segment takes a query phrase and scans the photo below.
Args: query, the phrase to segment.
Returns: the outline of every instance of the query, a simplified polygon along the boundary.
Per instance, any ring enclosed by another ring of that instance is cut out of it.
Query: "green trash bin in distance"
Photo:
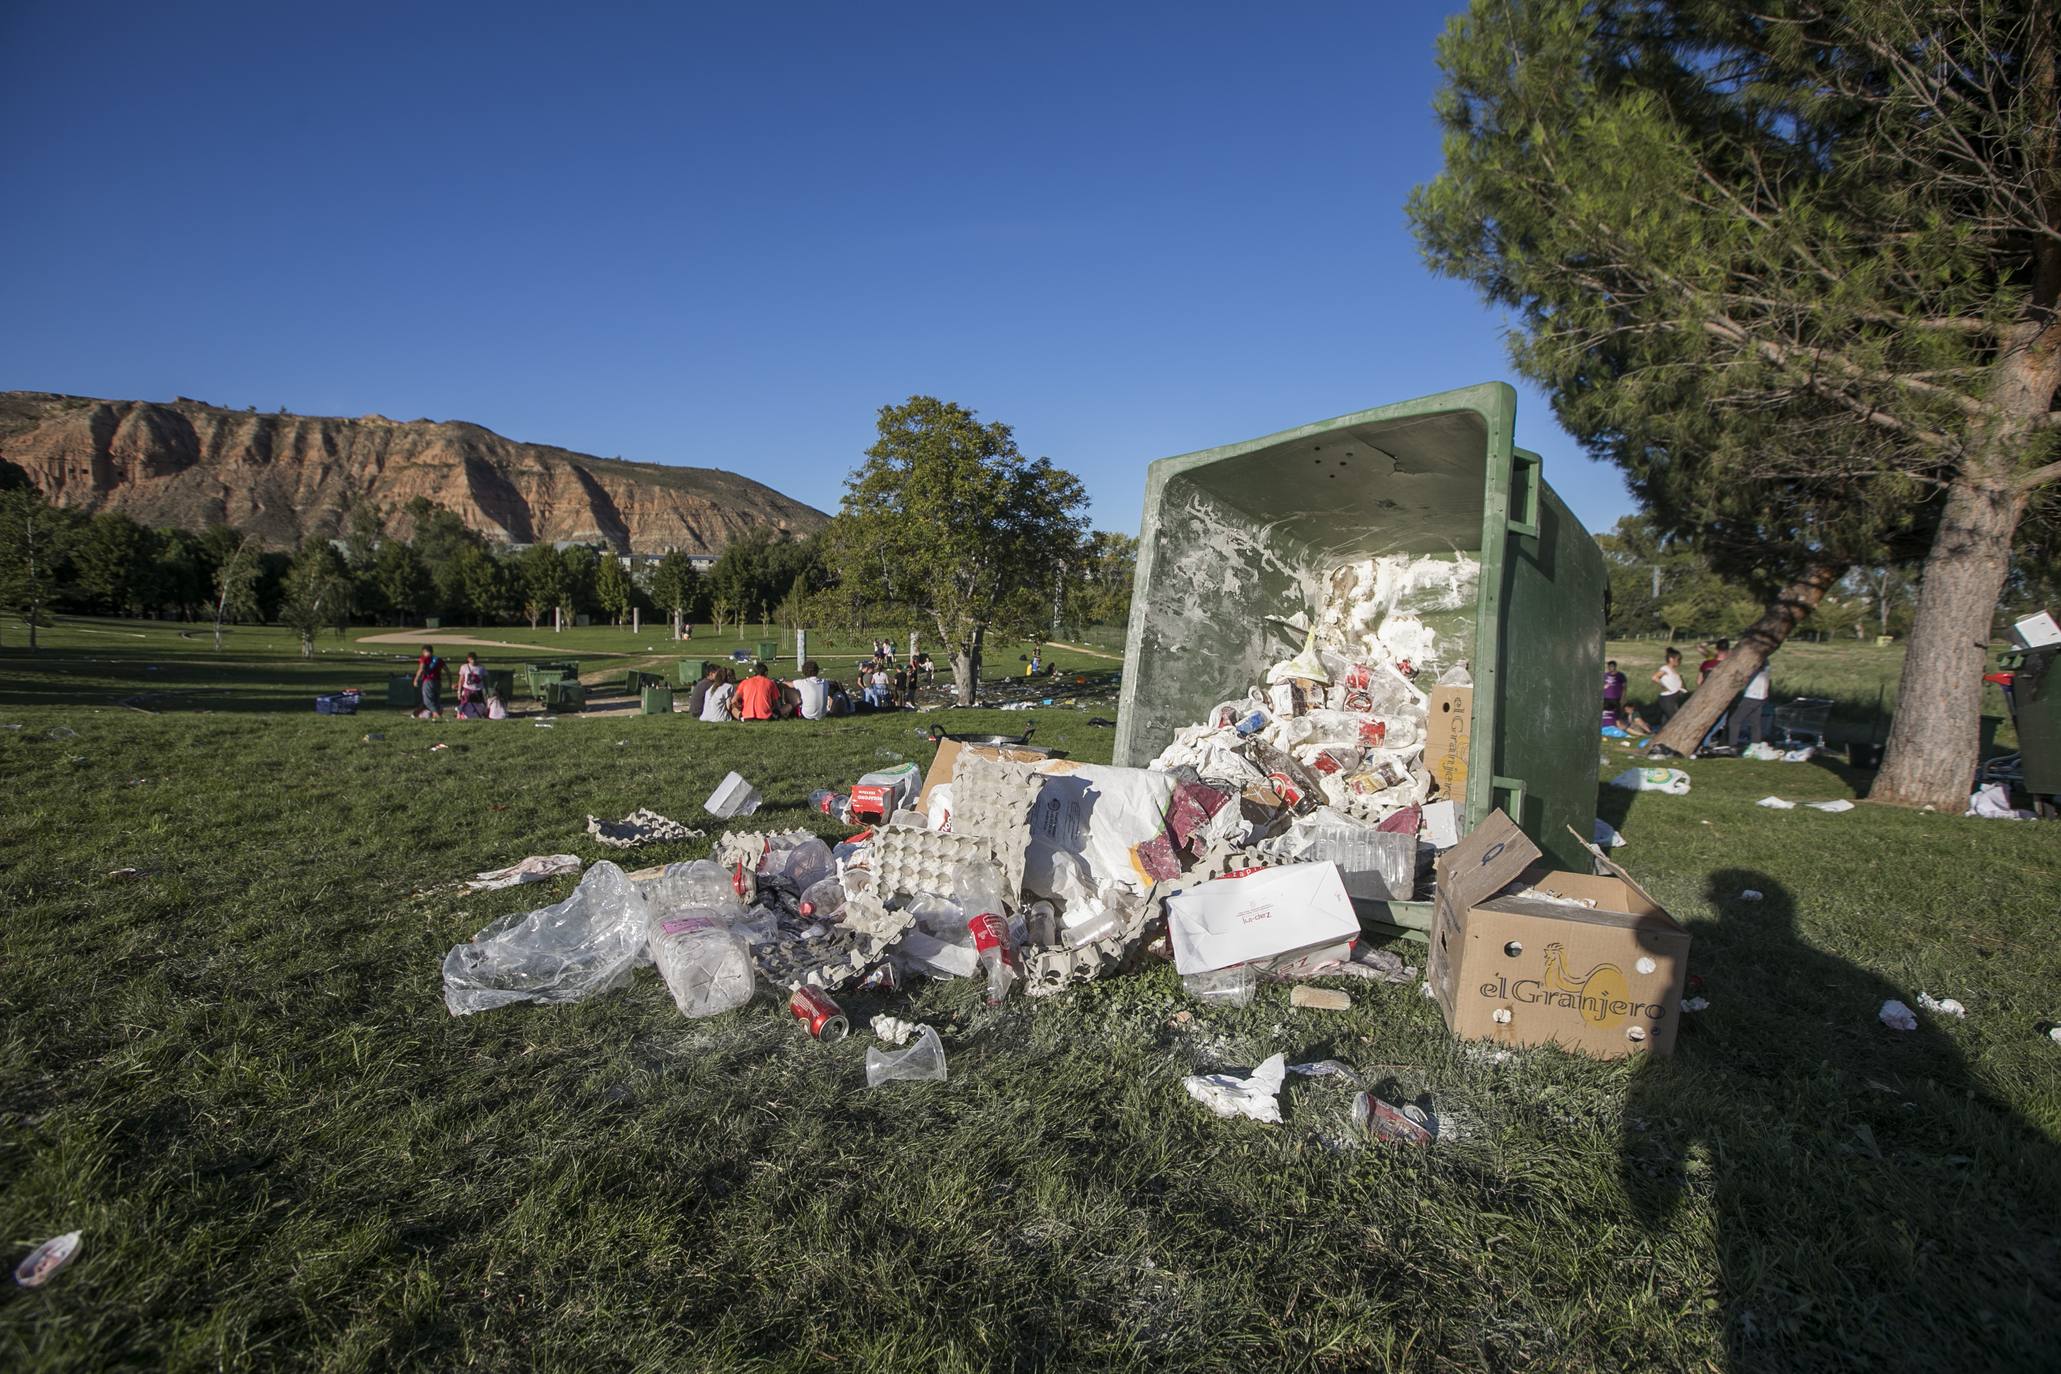
[[[779,642],[772,640],[762,640],[756,642],[756,659],[770,664],[779,657]]]
[[[514,701],[515,674],[511,669],[487,668],[485,671],[489,692],[499,696],[505,704]]]
[[[386,700],[388,705],[412,709],[419,705],[419,692],[412,680],[412,673],[388,676],[386,687]]]
[[[1543,480],[1539,456],[1514,447],[1515,391],[1505,383],[1488,383],[1321,421],[1260,438],[1154,462],[1149,469],[1113,756],[1119,765],[1143,766],[1219,702],[1240,697],[1301,643],[1265,617],[1317,612],[1327,576],[1340,565],[1389,554],[1467,556],[1481,561],[1475,604],[1440,629],[1472,636],[1468,660],[1474,691],[1464,816],[1469,829],[1500,805],[1557,867],[1585,873],[1597,791],[1598,676],[1602,664],[1605,565],[1594,541]],[[1373,918],[1417,931],[1431,928],[1430,903],[1361,903]]]
[[[660,682],[644,686],[642,690],[642,713],[646,715],[667,715],[673,713],[673,693],[671,688]]]
[[[576,711],[582,709],[585,703],[585,686],[576,679],[562,678],[543,681],[540,685],[543,703],[548,709],[556,711]]]
[[[701,660],[679,659],[676,665],[677,684],[681,686],[691,686],[705,671],[705,665]]]
[[[2006,654],[2000,665],[2013,672],[2013,709],[2025,791],[2042,796],[2061,795],[2061,648],[2045,647]]]

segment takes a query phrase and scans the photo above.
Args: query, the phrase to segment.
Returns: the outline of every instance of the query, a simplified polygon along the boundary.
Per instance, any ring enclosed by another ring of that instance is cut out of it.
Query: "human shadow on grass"
[[[1685,1019],[1674,1058],[1649,1060],[1635,1070],[1625,1113],[1621,1177],[1637,1217],[1659,1242],[1678,1243],[1676,1209],[1701,1202],[1713,1214],[1717,1289],[1731,1370],[2037,1368],[2052,1355],[2051,1332],[2061,1328],[2061,1251],[2052,1219],[2061,1213],[2061,1149],[1978,1080],[1951,1039],[1921,1010],[1916,1031],[1896,1031],[1877,1019],[1886,1000],[1916,1003],[1916,994],[1800,938],[1794,896],[1766,872],[1728,867],[1709,873],[1705,896],[1720,919],[1693,922],[1691,963],[1711,1008]]]

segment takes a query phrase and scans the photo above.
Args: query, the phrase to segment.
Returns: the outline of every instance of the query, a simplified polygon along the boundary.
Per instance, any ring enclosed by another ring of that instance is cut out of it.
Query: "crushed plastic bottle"
[[[719,908],[691,907],[653,915],[648,939],[650,952],[678,1008],[684,1015],[696,1018],[711,1016],[740,1007],[752,997],[753,977],[749,946]]]
[[[830,848],[822,840],[812,838],[792,848],[769,852],[758,867],[761,877],[785,879],[797,893],[803,892],[836,871]]]
[[[1011,933],[1001,871],[990,861],[968,860],[954,866],[954,889],[962,909],[972,913],[967,922],[980,962],[988,968],[988,1005],[999,1006],[1006,1000],[1010,987],[1017,978],[1016,953]]]
[[[721,865],[707,859],[667,864],[659,877],[644,885],[654,909],[662,912],[691,907],[727,908],[739,905],[733,875]]]
[[[808,808],[842,823],[848,822],[850,817],[850,797],[848,792],[834,789],[818,789],[810,794],[807,801]]]
[[[801,916],[820,921],[833,922],[840,920],[847,902],[847,894],[843,883],[836,875],[819,879],[802,892],[797,910]]]

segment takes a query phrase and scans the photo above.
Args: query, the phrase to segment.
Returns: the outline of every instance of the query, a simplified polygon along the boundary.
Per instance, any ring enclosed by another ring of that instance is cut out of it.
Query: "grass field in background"
[[[1417,988],[1346,982],[1348,1013],[1295,1010],[1276,986],[1242,1010],[1193,1004],[1165,964],[990,1014],[974,980],[925,985],[893,1004],[846,998],[855,1027],[885,1005],[941,1028],[950,1080],[864,1089],[865,1034],[820,1045],[766,1000],[706,1022],[680,1018],[652,970],[589,1004],[448,1017],[440,997],[443,954],[496,916],[562,898],[572,882],[467,896],[457,880],[535,852],[616,858],[586,840],[583,818],[649,806],[689,824],[722,774],[740,768],[767,797],[751,826],[832,828],[802,805],[808,790],[904,759],[928,762],[921,713],[748,726],[614,714],[496,723],[414,722],[391,710],[317,718],[306,698],[368,668],[348,644],[304,666],[277,632],[238,631],[226,650],[81,622],[32,665],[9,624],[1,673],[0,837],[0,1233],[11,1265],[38,1239],[81,1228],[82,1254],[45,1289],[0,1295],[0,1369],[626,1369],[2048,1369],[2061,1308],[2061,1049],[2033,1029],[2061,1012],[2061,828],[1874,809],[1765,811],[1754,800],[1850,797],[1859,778],[1836,765],[1696,761],[1689,796],[1600,792],[1599,808],[1631,841],[1617,856],[1695,933],[1690,962],[1711,1007],[1688,1021],[1672,1060],[1603,1064],[1549,1050],[1496,1054],[1453,1042]],[[1429,1152],[1349,1143],[1349,1093],[1334,1080],[1290,1080],[1281,1126],[1215,1119],[1182,1094],[1182,1074],[1249,1067],[1277,1050],[1294,1062],[1340,1057],[1399,1097],[1425,1096],[1456,1133]],[[1084,710],[954,713],[955,727],[1021,729],[1085,759],[1107,759],[1112,735]],[[1969,1008],[1901,1035],[1876,1021],[1881,1001],[1926,991]],[[153,716],[114,703],[166,675],[178,689]],[[706,841],[651,847],[635,864],[699,856]],[[1630,757],[1600,746],[1600,777]]]

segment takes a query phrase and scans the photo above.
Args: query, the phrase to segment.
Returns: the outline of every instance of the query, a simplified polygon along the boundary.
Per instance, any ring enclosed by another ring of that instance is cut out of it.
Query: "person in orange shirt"
[[[770,677],[765,663],[761,662],[754,665],[750,676],[738,685],[735,692],[735,713],[738,720],[774,720],[779,699],[779,688]]]

